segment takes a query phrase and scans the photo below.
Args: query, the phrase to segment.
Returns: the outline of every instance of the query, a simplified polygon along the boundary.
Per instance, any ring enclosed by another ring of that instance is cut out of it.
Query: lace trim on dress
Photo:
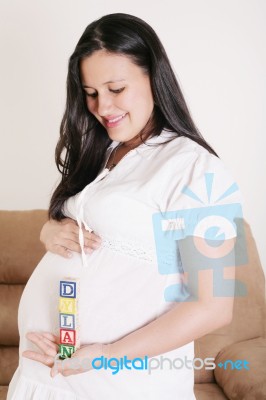
[[[118,253],[137,258],[138,259],[143,260],[150,263],[154,263],[156,259],[156,255],[155,255],[153,250],[150,248],[140,246],[139,243],[131,241],[114,240],[107,239],[109,238],[103,238],[102,236],[102,240],[101,245],[102,246],[111,250]]]
[[[50,385],[46,384],[33,380],[27,378],[21,375],[17,383],[15,391],[12,395],[10,394],[8,398],[11,400],[72,400],[86,400],[85,398],[77,395],[66,390]]]

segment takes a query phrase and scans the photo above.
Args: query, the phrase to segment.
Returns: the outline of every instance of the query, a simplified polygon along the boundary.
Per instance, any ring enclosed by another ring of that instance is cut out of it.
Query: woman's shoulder
[[[242,197],[237,184],[230,170],[221,159],[193,140],[186,137],[176,137],[162,147],[161,153],[161,157],[168,161],[164,162],[165,172],[164,176],[167,176],[164,192],[166,198],[175,193],[175,198],[180,200],[180,193],[186,194],[186,204],[190,204],[191,206],[199,200],[199,198],[204,197],[203,203],[207,204],[211,199],[224,199],[224,203],[228,200],[238,202],[242,202]],[[189,202],[190,197],[191,203]]]
[[[192,153],[199,156],[200,155],[206,155],[204,156],[212,155],[208,150],[191,138],[186,136],[180,136],[173,132],[171,132],[163,131],[161,135],[159,135],[166,139],[164,143],[165,150],[173,153],[173,155],[177,155],[181,153],[188,153],[188,154]]]
[[[163,166],[164,163],[166,167],[170,168],[174,166],[180,166],[193,168],[197,164],[203,166],[204,164],[208,164],[218,168],[222,166],[223,162],[215,155],[209,152],[209,150],[204,147],[191,138],[183,136],[179,136],[173,132],[163,131],[160,136],[151,139],[147,144],[156,145],[160,144],[154,154],[154,159],[160,160]]]
[[[182,136],[174,138],[166,146],[162,151],[163,153],[165,149],[165,156],[168,160],[169,168],[172,169],[172,167],[181,168],[184,172],[186,169],[186,175],[189,175],[190,179],[193,177],[198,180],[202,176],[206,177],[206,174],[213,174],[219,176],[219,178],[233,181],[232,173],[226,165],[223,160],[192,139],[187,137]]]

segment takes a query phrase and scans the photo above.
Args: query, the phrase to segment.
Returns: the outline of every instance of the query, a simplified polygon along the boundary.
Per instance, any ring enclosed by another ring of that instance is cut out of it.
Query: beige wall
[[[46,208],[58,177],[54,162],[54,148],[57,140],[60,121],[64,107],[67,60],[86,25],[96,18],[110,12],[125,12],[134,14],[146,20],[155,28],[165,45],[186,97],[195,120],[204,136],[214,147],[229,168],[238,183],[245,198],[244,213],[251,226],[257,242],[264,267],[266,266],[265,226],[266,218],[265,206],[266,202],[266,165],[265,144],[266,122],[265,114],[266,106],[266,2],[262,0],[181,0],[157,2],[153,1],[97,0],[0,0],[0,47],[1,51],[0,74],[0,107],[1,113],[0,126],[1,138],[0,161],[0,209],[23,209]]]

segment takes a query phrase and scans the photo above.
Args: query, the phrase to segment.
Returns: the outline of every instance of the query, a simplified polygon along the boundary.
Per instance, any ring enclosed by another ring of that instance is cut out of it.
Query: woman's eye
[[[113,93],[121,93],[125,88],[124,86],[123,88],[115,89],[108,89]]]
[[[84,92],[87,94],[85,95],[89,97],[96,98],[97,97],[97,93],[96,92],[92,93]]]

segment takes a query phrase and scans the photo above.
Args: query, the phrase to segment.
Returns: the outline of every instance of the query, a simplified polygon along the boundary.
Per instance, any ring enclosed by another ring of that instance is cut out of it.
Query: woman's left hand
[[[42,352],[42,353],[35,351],[31,350],[27,350],[22,353],[22,356],[33,360],[41,363],[47,366],[52,368],[54,364],[56,357],[58,353],[59,338],[52,334],[47,332],[42,333],[34,332],[30,332],[26,334],[27,339],[36,345]]]
[[[105,345],[99,344],[98,343],[84,346],[79,349],[69,358],[62,360],[58,359],[58,352],[59,338],[50,333],[43,333],[31,332],[26,335],[27,339],[39,347],[42,353],[35,351],[29,351],[31,350],[24,351],[22,355],[25,357],[41,363],[51,368],[51,377],[53,377],[59,373],[60,373],[64,376],[68,376],[83,373],[93,369],[91,364],[93,359],[103,356],[103,349]]]

